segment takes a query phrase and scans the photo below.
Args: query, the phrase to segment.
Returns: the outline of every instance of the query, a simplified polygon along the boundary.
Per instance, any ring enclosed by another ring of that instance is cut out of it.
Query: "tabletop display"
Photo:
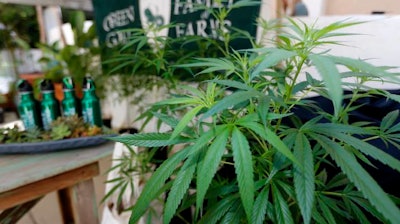
[[[98,145],[108,141],[107,137],[115,135],[112,130],[110,130],[105,127],[89,126],[84,123],[81,117],[73,116],[68,117],[60,117],[52,123],[52,127],[50,130],[36,129],[32,129],[25,130],[17,125],[10,127],[0,128],[0,154],[29,153],[39,153],[57,151]]]

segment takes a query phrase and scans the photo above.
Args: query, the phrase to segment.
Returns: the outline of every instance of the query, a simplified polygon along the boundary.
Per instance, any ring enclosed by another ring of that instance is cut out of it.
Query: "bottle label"
[[[77,112],[75,108],[71,107],[66,107],[68,108],[65,108],[63,112],[64,116],[72,116],[76,114],[77,114]]]
[[[52,121],[54,120],[52,113],[52,112],[49,107],[47,107],[42,110],[41,116],[42,114],[43,128],[46,130],[50,130]]]
[[[68,116],[79,115],[78,112],[77,105],[76,105],[77,103],[75,99],[71,97],[69,98],[68,99],[66,95],[64,99],[62,102],[62,112],[64,116]]]
[[[34,111],[30,108],[24,108],[21,114],[21,120],[22,120],[25,127],[25,129],[30,129],[36,127],[35,117],[34,115]]]
[[[86,109],[82,111],[84,112],[82,113],[84,121],[84,122],[92,125],[96,122],[94,122],[93,109],[92,107],[86,107],[88,108],[84,108]]]
[[[82,108],[82,114],[85,122],[89,124],[90,125],[95,125],[99,127],[103,126],[102,125],[101,108],[99,100],[95,94],[94,87],[93,85],[92,88],[88,89],[84,89],[84,94],[83,98],[81,102]]]
[[[99,127],[103,126],[102,125],[101,114],[100,104],[99,106],[98,102],[92,102],[92,104],[87,104],[83,105],[82,113],[84,121],[88,124],[91,125],[95,125]]]

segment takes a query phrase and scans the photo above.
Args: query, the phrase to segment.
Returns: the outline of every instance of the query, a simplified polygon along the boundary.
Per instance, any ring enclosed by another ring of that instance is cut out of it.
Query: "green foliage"
[[[25,48],[30,46],[33,47],[35,43],[39,42],[39,27],[37,22],[36,13],[34,6],[21,5],[17,4],[10,4],[0,3],[0,23],[4,26],[0,31],[0,48],[7,48],[11,49],[19,47]]]
[[[37,128],[26,130],[22,130],[17,126],[10,128],[0,128],[0,144],[16,143],[39,142],[45,141],[66,139],[70,138],[85,137],[100,135],[116,134],[112,131],[105,127],[90,126],[84,122],[82,118],[77,116],[70,116],[68,117],[60,117],[53,121],[51,125],[51,129],[47,131]]]
[[[51,133],[50,134],[52,139],[54,140],[58,140],[63,139],[71,135],[71,130],[69,130],[68,126],[64,124],[63,124],[55,126],[51,129]]]
[[[39,41],[39,27],[37,22],[36,13],[34,6],[30,6],[15,4],[0,3],[0,22],[1,26],[0,33],[0,49],[7,50],[11,59],[11,63],[14,75],[18,75],[18,70],[17,66],[19,62],[18,57],[15,51],[17,49],[27,50],[31,47],[33,47],[35,43]]]
[[[349,118],[359,107],[357,100],[376,96],[385,97],[399,101],[398,97],[383,90],[374,90],[365,85],[366,81],[376,80],[399,83],[399,76],[391,73],[384,67],[376,67],[364,61],[331,55],[325,50],[328,45],[342,44],[333,40],[346,34],[338,32],[342,28],[358,24],[342,20],[321,28],[307,25],[303,22],[288,19],[274,43],[275,47],[266,48],[255,45],[252,49],[237,51],[223,49],[218,56],[195,57],[192,61],[174,64],[174,68],[183,68],[204,77],[210,77],[198,89],[183,87],[182,94],[175,94],[171,98],[155,104],[144,116],[155,117],[172,128],[167,133],[143,133],[116,137],[115,140],[130,145],[157,147],[178,145],[183,148],[161,163],[146,184],[137,202],[133,207],[130,223],[136,223],[149,207],[162,193],[167,193],[163,217],[164,223],[172,223],[173,217],[181,217],[180,212],[187,208],[193,208],[195,214],[186,221],[196,223],[368,223],[371,217],[385,223],[400,223],[400,211],[397,206],[398,201],[384,191],[365,169],[376,160],[400,172],[400,161],[373,145],[370,140],[378,139],[399,146],[399,111],[389,111],[380,124],[366,121],[352,122]],[[331,102],[333,109],[329,111],[309,99],[313,95],[323,96]],[[309,120],[303,120],[296,112],[299,108],[314,116]],[[349,77],[354,77],[355,82],[345,81]]]
[[[103,57],[105,61],[103,69],[110,77],[117,76],[118,78],[114,85],[109,86],[117,86],[113,90],[125,96],[133,93],[138,94],[137,89],[151,89],[155,86],[165,86],[170,89],[176,88],[176,83],[180,81],[196,82],[206,80],[213,77],[211,70],[216,72],[219,68],[209,68],[210,70],[204,70],[197,68],[189,68],[181,65],[193,62],[192,61],[194,57],[204,61],[204,65],[208,66],[211,62],[217,65],[222,69],[227,66],[233,67],[229,60],[224,60],[225,64],[221,63],[219,56],[230,54],[231,50],[230,44],[240,39],[250,40],[253,45],[256,42],[246,37],[251,36],[244,31],[226,27],[221,27],[215,30],[217,36],[222,38],[217,38],[194,36],[171,37],[164,34],[166,30],[172,30],[177,28],[180,24],[173,23],[160,26],[152,24],[144,28],[136,28],[124,30],[130,34],[128,42],[122,46],[117,50],[104,52]],[[229,9],[222,7],[210,9],[203,4],[192,2],[193,10],[205,10],[218,20],[220,24],[224,24],[226,17],[231,11],[241,7],[249,7],[259,5],[260,1],[236,1]],[[213,4],[225,3],[228,1],[218,1]],[[141,100],[142,96],[139,96],[137,100]],[[113,82],[114,78],[108,81]]]
[[[7,101],[7,99],[5,95],[0,95],[0,104],[6,103]]]
[[[61,82],[62,78],[66,76],[71,76],[77,85],[81,85],[85,76],[90,75],[96,78],[100,73],[100,68],[97,60],[100,58],[100,48],[96,42],[96,33],[94,24],[86,31],[84,29],[84,23],[86,19],[84,13],[81,11],[75,11],[70,14],[70,21],[73,33],[74,40],[74,44],[72,45],[61,46],[61,43],[57,42],[50,44],[37,44],[43,53],[43,57],[40,60],[44,68],[45,78],[50,79],[54,82]]]
[[[144,150],[140,150],[136,151],[129,147],[129,153],[124,153],[120,159],[117,158],[118,164],[110,169],[109,172],[116,172],[119,176],[113,179],[107,180],[107,183],[115,184],[113,186],[104,198],[102,202],[108,197],[113,194],[118,193],[117,204],[120,204],[122,200],[122,197],[125,191],[124,191],[128,186],[132,186],[134,176],[135,177],[140,177],[140,181],[146,181],[146,175],[153,171],[153,168],[155,160],[153,158],[155,152],[157,148],[155,148]],[[118,212],[123,212],[121,207],[122,210]]]

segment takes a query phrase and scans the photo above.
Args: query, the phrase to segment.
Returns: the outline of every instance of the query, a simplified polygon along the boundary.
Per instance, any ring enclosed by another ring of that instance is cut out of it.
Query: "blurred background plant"
[[[129,33],[129,40],[122,45],[104,53],[104,74],[113,77],[119,77],[115,80],[114,90],[118,92],[123,96],[127,96],[137,92],[138,89],[145,89],[150,90],[154,87],[164,86],[168,89],[175,89],[176,85],[183,82],[190,83],[197,83],[213,76],[205,74],[201,75],[196,75],[202,68],[197,68],[189,69],[176,66],[190,62],[193,58],[204,57],[210,57],[210,58],[222,56],[231,50],[231,46],[239,40],[245,42],[247,47],[256,44],[250,37],[251,36],[247,31],[236,29],[232,27],[224,27],[225,30],[218,28],[212,30],[213,34],[219,37],[209,36],[185,35],[175,37],[167,34],[183,25],[174,23],[161,25],[154,23],[149,23],[147,26],[124,30]],[[204,5],[194,3],[193,6],[196,10],[204,10],[211,14],[218,16],[217,21],[223,25],[223,22],[232,11],[240,7],[249,7],[258,5],[259,1],[249,1],[243,5],[235,4],[229,8],[220,7],[218,14]],[[139,101],[143,98],[139,96],[134,100]],[[228,4],[225,0],[222,4]]]
[[[85,22],[86,18],[84,11],[75,11],[69,13],[69,22],[71,26],[73,34],[73,44],[63,43],[60,40],[51,44],[37,44],[43,53],[43,57],[39,60],[43,64],[44,78],[49,79],[56,83],[61,82],[62,78],[66,76],[71,76],[76,84],[80,87],[83,79],[86,75],[90,75],[94,77],[98,76],[101,72],[100,65],[100,49],[97,42],[97,37],[94,24],[90,24],[89,28]]]
[[[22,60],[19,56],[19,53],[26,52],[39,41],[39,27],[37,21],[35,7],[15,4],[0,3],[0,47],[1,53],[0,58],[1,62],[0,71],[0,94],[2,98],[6,98],[2,105],[6,110],[13,110],[15,106],[14,103],[14,88],[13,86],[19,74],[18,65],[22,64]]]
[[[26,50],[30,48],[35,46],[35,44],[39,42],[39,28],[36,16],[36,12],[34,6],[27,6],[23,5],[11,4],[0,3],[0,49],[6,50],[11,58],[13,69],[16,76],[18,74],[17,65],[18,61],[18,57],[16,57],[15,50],[20,49]]]

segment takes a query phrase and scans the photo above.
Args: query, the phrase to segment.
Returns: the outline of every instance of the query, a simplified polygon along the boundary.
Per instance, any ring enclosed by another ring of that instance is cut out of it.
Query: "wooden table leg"
[[[59,196],[62,213],[64,224],[74,223],[83,224],[98,224],[99,222],[97,206],[93,179],[89,179],[78,183],[76,185],[60,190],[58,194]]]
[[[75,223],[74,213],[71,199],[70,194],[71,196],[70,188],[65,188],[58,191],[58,195],[59,203],[61,208],[61,212],[63,223],[64,224],[71,224]]]
[[[99,222],[97,204],[95,194],[94,184],[93,179],[91,179],[81,182],[74,186],[75,197],[77,201],[76,202],[79,223],[84,224],[98,224]]]
[[[38,197],[40,198],[35,199],[8,209],[4,211],[0,214],[0,223],[3,224],[12,224],[17,223],[17,221],[21,218],[43,197]]]

